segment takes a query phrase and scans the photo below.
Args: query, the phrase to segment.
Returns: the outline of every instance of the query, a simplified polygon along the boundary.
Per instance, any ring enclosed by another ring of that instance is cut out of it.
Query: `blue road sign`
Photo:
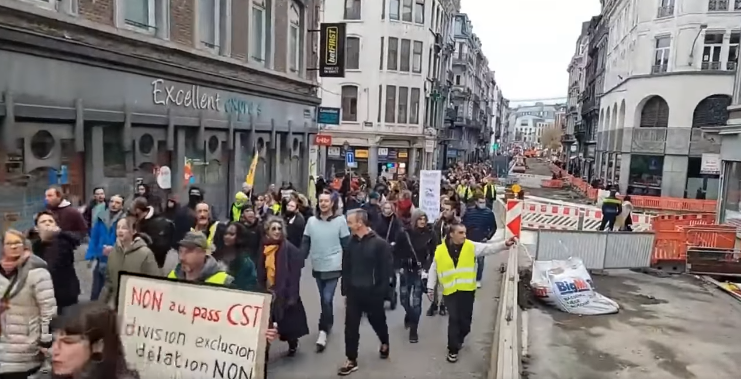
[[[349,165],[351,165],[355,163],[355,157],[354,152],[350,151],[349,151],[347,152],[346,153],[346,163]]]

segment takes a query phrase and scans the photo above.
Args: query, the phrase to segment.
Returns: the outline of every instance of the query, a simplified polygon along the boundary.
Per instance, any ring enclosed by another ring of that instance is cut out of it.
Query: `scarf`
[[[265,270],[266,270],[267,284],[268,289],[273,287],[275,285],[276,273],[276,256],[281,244],[276,243],[274,244],[266,244],[263,249]]]

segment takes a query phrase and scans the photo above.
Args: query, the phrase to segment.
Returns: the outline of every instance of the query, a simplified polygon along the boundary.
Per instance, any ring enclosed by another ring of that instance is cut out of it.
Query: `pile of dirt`
[[[533,308],[537,306],[537,300],[535,297],[530,284],[532,276],[532,271],[530,267],[526,268],[521,268],[519,271],[518,296],[518,304],[521,309],[525,310]]]

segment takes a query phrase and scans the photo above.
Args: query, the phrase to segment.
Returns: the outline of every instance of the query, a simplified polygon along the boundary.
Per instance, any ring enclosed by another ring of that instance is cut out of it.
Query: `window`
[[[720,63],[721,51],[723,43],[724,33],[722,32],[706,32],[704,39],[704,44],[701,68],[703,70],[716,70],[720,69]]]
[[[389,9],[389,18],[392,20],[399,20],[400,6],[400,0],[390,0]]]
[[[199,30],[201,44],[208,49],[215,49],[219,47],[220,17],[220,1],[216,0],[198,0],[199,9],[198,22],[198,32]]]
[[[425,22],[425,0],[415,0],[415,4],[414,17],[415,22],[419,24],[424,24]]]
[[[342,86],[341,103],[342,109],[342,121],[347,121],[356,122],[358,118],[357,112],[358,98],[358,87],[354,86]]]
[[[289,68],[291,72],[298,73],[302,67],[301,63],[302,59],[303,35],[302,31],[303,27],[302,16],[302,10],[299,5],[292,1],[290,8],[289,19]]]
[[[729,0],[708,0],[708,11],[725,11],[729,10],[729,4]],[[741,10],[741,1],[735,0],[734,3],[734,8],[730,10]]]
[[[403,124],[407,124],[407,118],[409,95],[409,89],[406,87],[399,87],[398,92],[398,123]]]
[[[660,37],[656,38],[655,49],[655,57],[654,64],[652,69],[652,73],[662,73],[668,71],[668,64],[670,52],[670,37]]]
[[[395,123],[396,121],[395,113],[396,109],[396,87],[389,85],[386,88],[386,93],[385,116],[385,123]]]
[[[378,92],[378,105],[377,118],[377,122],[381,123],[381,118],[383,102],[383,85],[379,85]]]
[[[413,0],[402,0],[402,21],[412,22],[412,18],[413,6],[412,4]]]
[[[414,41],[413,55],[412,70],[415,73],[421,73],[422,69],[421,65],[422,61],[423,43],[420,41]]]
[[[387,70],[394,71],[398,69],[398,39],[393,37],[389,37],[388,43],[389,43],[388,49],[387,66]]]
[[[420,92],[421,94],[420,88],[412,88],[411,91],[410,112],[409,113],[409,124],[418,124],[419,122]]]
[[[411,41],[406,39],[401,39],[401,61],[399,66],[399,70],[403,72],[410,72],[410,58]]]
[[[380,60],[380,64],[379,69],[382,70],[384,69],[383,64],[384,66],[384,60],[385,46],[384,42],[385,43],[384,37],[381,37]]]
[[[139,29],[142,29],[153,32],[156,26],[155,17],[155,0],[127,0],[120,3],[124,6],[124,21],[126,25]]]
[[[461,85],[461,75],[455,75],[455,85]]]
[[[361,20],[361,0],[345,0],[345,5],[344,20]]]
[[[729,41],[727,70],[735,70],[738,62],[739,54],[739,41],[741,37],[741,32],[735,31],[731,33]]]
[[[357,37],[347,37],[345,46],[346,54],[346,69],[351,70],[355,70],[359,69],[360,53],[360,39]]]
[[[268,22],[266,1],[253,1],[252,10],[252,16],[251,20],[252,26],[251,30],[252,36],[250,43],[251,57],[256,61],[264,65],[267,65],[267,38]]]
[[[385,20],[386,16],[386,0],[382,0],[382,12],[381,19],[384,20]]]

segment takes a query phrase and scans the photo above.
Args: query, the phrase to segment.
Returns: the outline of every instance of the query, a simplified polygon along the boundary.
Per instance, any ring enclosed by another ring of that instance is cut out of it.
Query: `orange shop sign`
[[[368,150],[355,150],[355,158],[368,158],[369,154]]]
[[[315,145],[320,146],[331,146],[332,144],[332,137],[329,135],[323,135],[317,134],[315,137]]]

